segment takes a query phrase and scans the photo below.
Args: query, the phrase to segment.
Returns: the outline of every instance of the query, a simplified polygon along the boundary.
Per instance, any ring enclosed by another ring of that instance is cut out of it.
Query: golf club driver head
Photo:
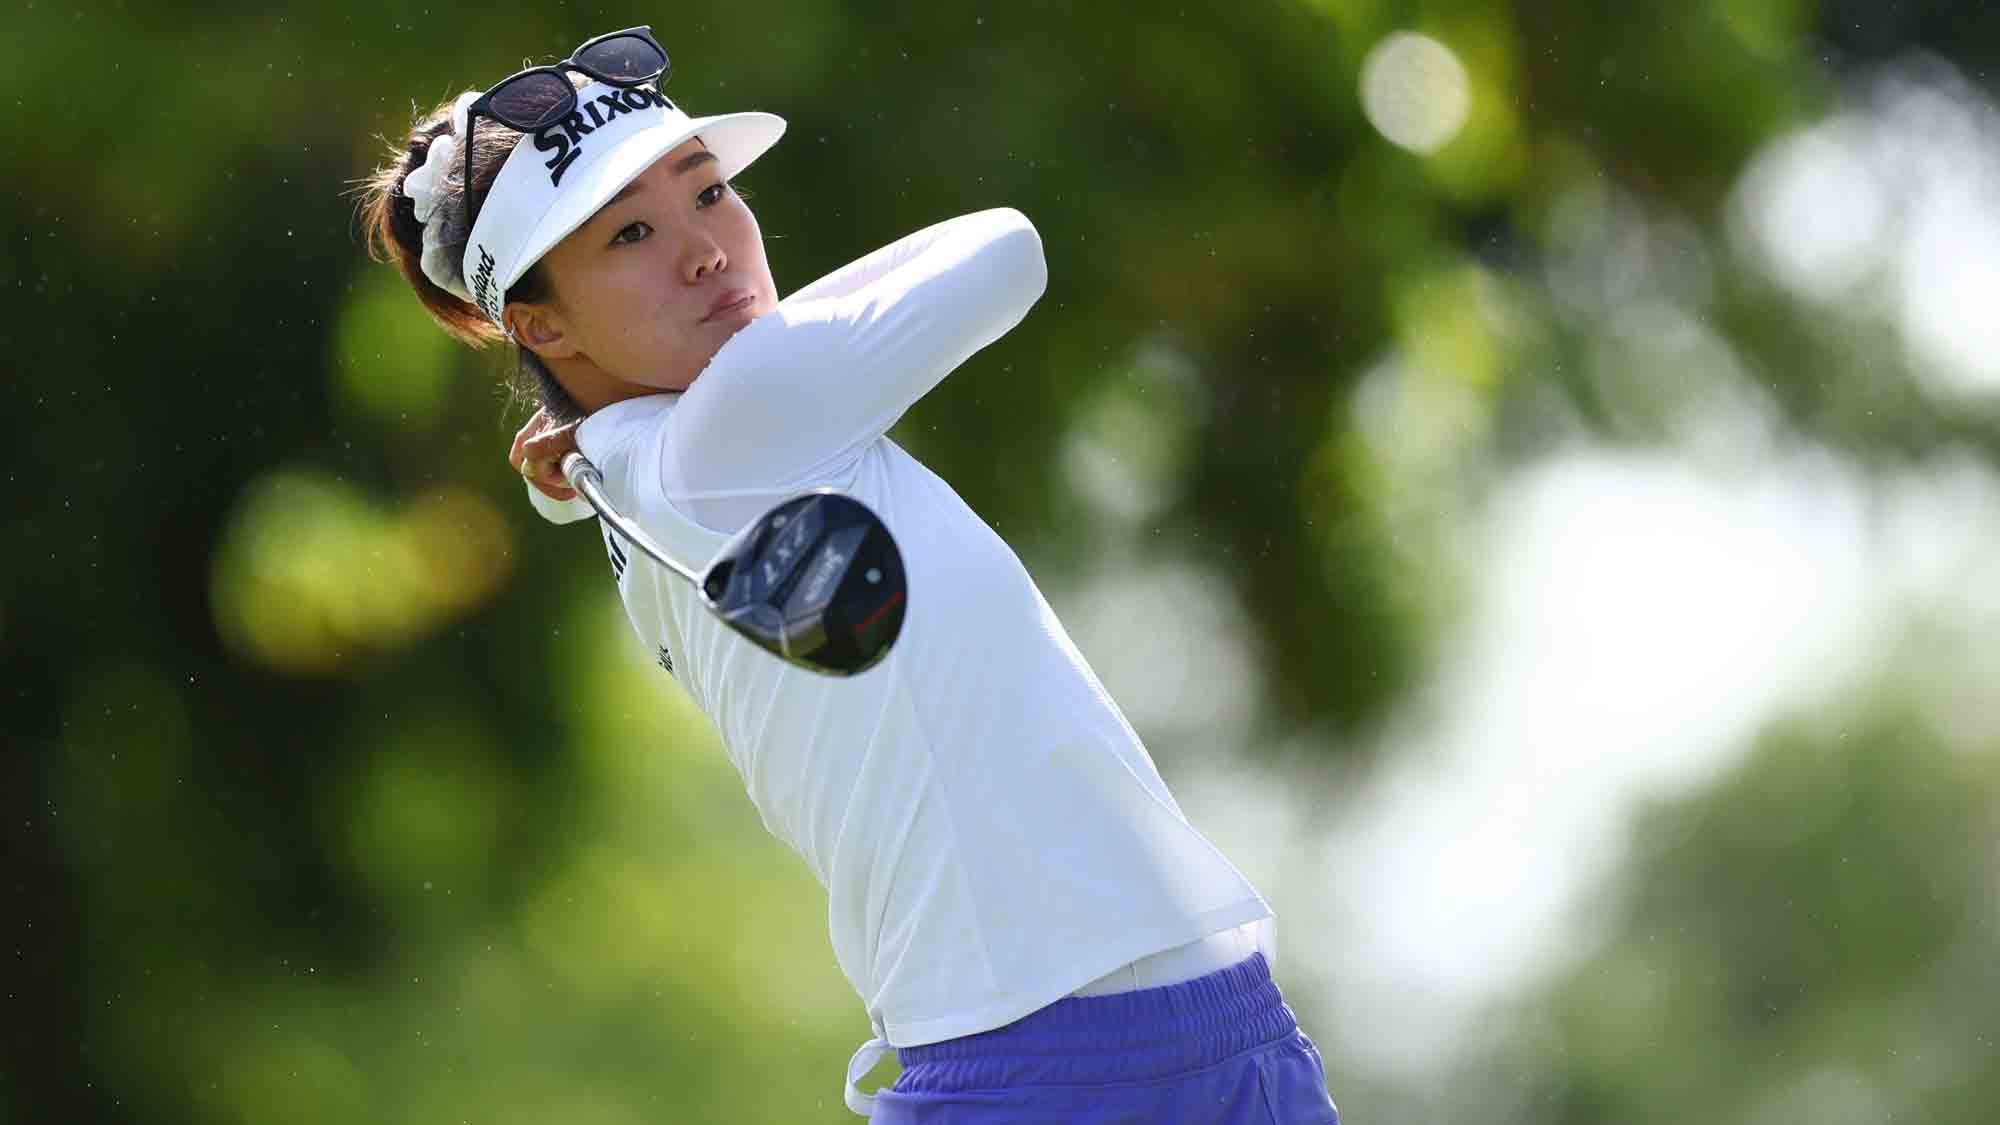
[[[847,495],[818,490],[785,501],[733,537],[710,564],[700,585],[712,611],[729,627],[786,661],[821,673],[846,676],[866,670],[885,656],[899,634],[907,603],[906,579],[901,554],[887,529],[868,507]]]

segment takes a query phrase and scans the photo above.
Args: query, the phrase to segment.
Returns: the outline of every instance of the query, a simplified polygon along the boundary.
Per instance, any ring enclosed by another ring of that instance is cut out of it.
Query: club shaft
[[[603,493],[601,472],[579,452],[569,452],[561,460],[561,471],[570,484],[590,505],[602,520],[645,554],[663,566],[701,587],[702,579],[700,575],[673,559],[633,522],[617,511]]]

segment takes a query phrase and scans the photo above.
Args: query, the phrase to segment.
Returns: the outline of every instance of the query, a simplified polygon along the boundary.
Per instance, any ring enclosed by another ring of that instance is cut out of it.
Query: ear
[[[562,317],[551,308],[537,303],[515,302],[505,306],[502,319],[515,341],[544,359],[567,359],[577,354],[578,348],[566,331]]]

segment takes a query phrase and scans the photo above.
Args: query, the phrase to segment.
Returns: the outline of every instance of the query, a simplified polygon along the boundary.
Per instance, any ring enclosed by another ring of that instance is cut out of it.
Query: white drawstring
[[[876,1098],[874,1093],[863,1094],[855,1084],[866,1076],[891,1049],[879,1018],[873,1018],[870,1023],[876,1035],[867,1041],[852,1057],[848,1067],[844,1095],[845,1104],[852,1112],[865,1118],[872,1115]]]

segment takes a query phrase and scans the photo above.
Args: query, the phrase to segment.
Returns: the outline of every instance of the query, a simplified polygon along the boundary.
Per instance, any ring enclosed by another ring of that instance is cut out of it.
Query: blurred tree
[[[500,463],[507,437],[493,358],[439,350],[416,308],[358,248],[346,188],[423,107],[644,14],[598,4],[122,5],[85,1],[10,12],[0,127],[0,246],[16,404],[3,421],[11,557],[0,573],[0,668],[12,694],[6,793],[12,1010],[0,1110],[31,1120],[207,1121],[297,1116],[429,1120],[461,1112],[599,1120],[722,1117],[750,1089],[764,1118],[824,1099],[859,1013],[831,967],[811,879],[761,834],[704,729],[621,643],[595,544],[534,522]],[[1825,108],[1841,61],[1924,42],[1979,69],[1997,46],[1989,21],[1964,6],[1467,0],[1273,0],[1172,6],[768,1],[653,20],[677,60],[673,91],[697,110],[766,106],[790,118],[791,134],[747,179],[785,289],[938,217],[1007,202],[1035,218],[1051,258],[1051,291],[1025,324],[914,409],[895,434],[955,485],[1046,577],[1075,570],[1123,534],[1155,553],[1189,555],[1234,581],[1263,665],[1265,735],[1308,730],[1316,753],[1352,753],[1407,694],[1462,577],[1439,546],[1496,468],[1576,433],[1640,443],[1674,438],[1675,357],[1604,350],[1620,302],[1646,297],[1706,326],[1803,434],[1870,457],[1994,442],[2000,420],[1931,396],[1863,317],[1840,318],[1772,287],[1715,247],[1727,195],[1751,152]],[[1433,152],[1394,149],[1371,127],[1355,93],[1370,48],[1400,28],[1434,36],[1465,70],[1466,125]],[[1860,894],[1939,931],[1867,930],[1888,964],[1930,955],[1971,923],[1895,888],[1812,879],[1825,855],[1800,861],[1807,914]],[[1869,955],[1836,943],[1815,960],[1716,924],[1696,950],[1739,940],[1798,985],[1830,982]],[[1100,519],[1083,478],[1090,443],[1155,494],[1134,527]],[[1579,1050],[1575,1081],[1551,1055],[1545,1102],[1582,1121],[1628,1077]],[[1731,1004],[1850,1019],[1883,999],[1767,993],[1748,983]],[[1942,824],[1969,825],[1977,808],[1894,770],[1880,781]],[[1620,240],[1637,232],[1672,269],[1621,290]],[[786,1057],[785,1078],[742,1081],[746,1042]],[[1383,372],[1407,374],[1406,409],[1366,417]],[[1802,768],[1801,781],[1871,807],[1835,773]],[[1695,919],[1721,910],[1700,881],[1684,883]],[[1887,970],[1854,987],[1925,988]],[[1917,862],[1881,835],[1890,871]],[[1703,1028],[1738,1009],[1670,1017]],[[1854,1062],[1883,1091],[1910,1087]],[[1666,902],[1632,915],[1665,926]]]
[[[1602,946],[1498,1023],[1528,1030],[1502,1067],[1523,1085],[1516,1120],[1549,1122],[1792,1121],[1985,1122],[2000,1099],[2000,1054],[1992,1028],[2000,1006],[2000,975],[1992,956],[2000,930],[1993,907],[1993,837],[2000,818],[2000,784],[1990,746],[1969,754],[1944,744],[1906,698],[1863,698],[1771,728],[1737,770],[1705,791],[1648,812],[1633,831],[1634,851],[1602,912]]]

